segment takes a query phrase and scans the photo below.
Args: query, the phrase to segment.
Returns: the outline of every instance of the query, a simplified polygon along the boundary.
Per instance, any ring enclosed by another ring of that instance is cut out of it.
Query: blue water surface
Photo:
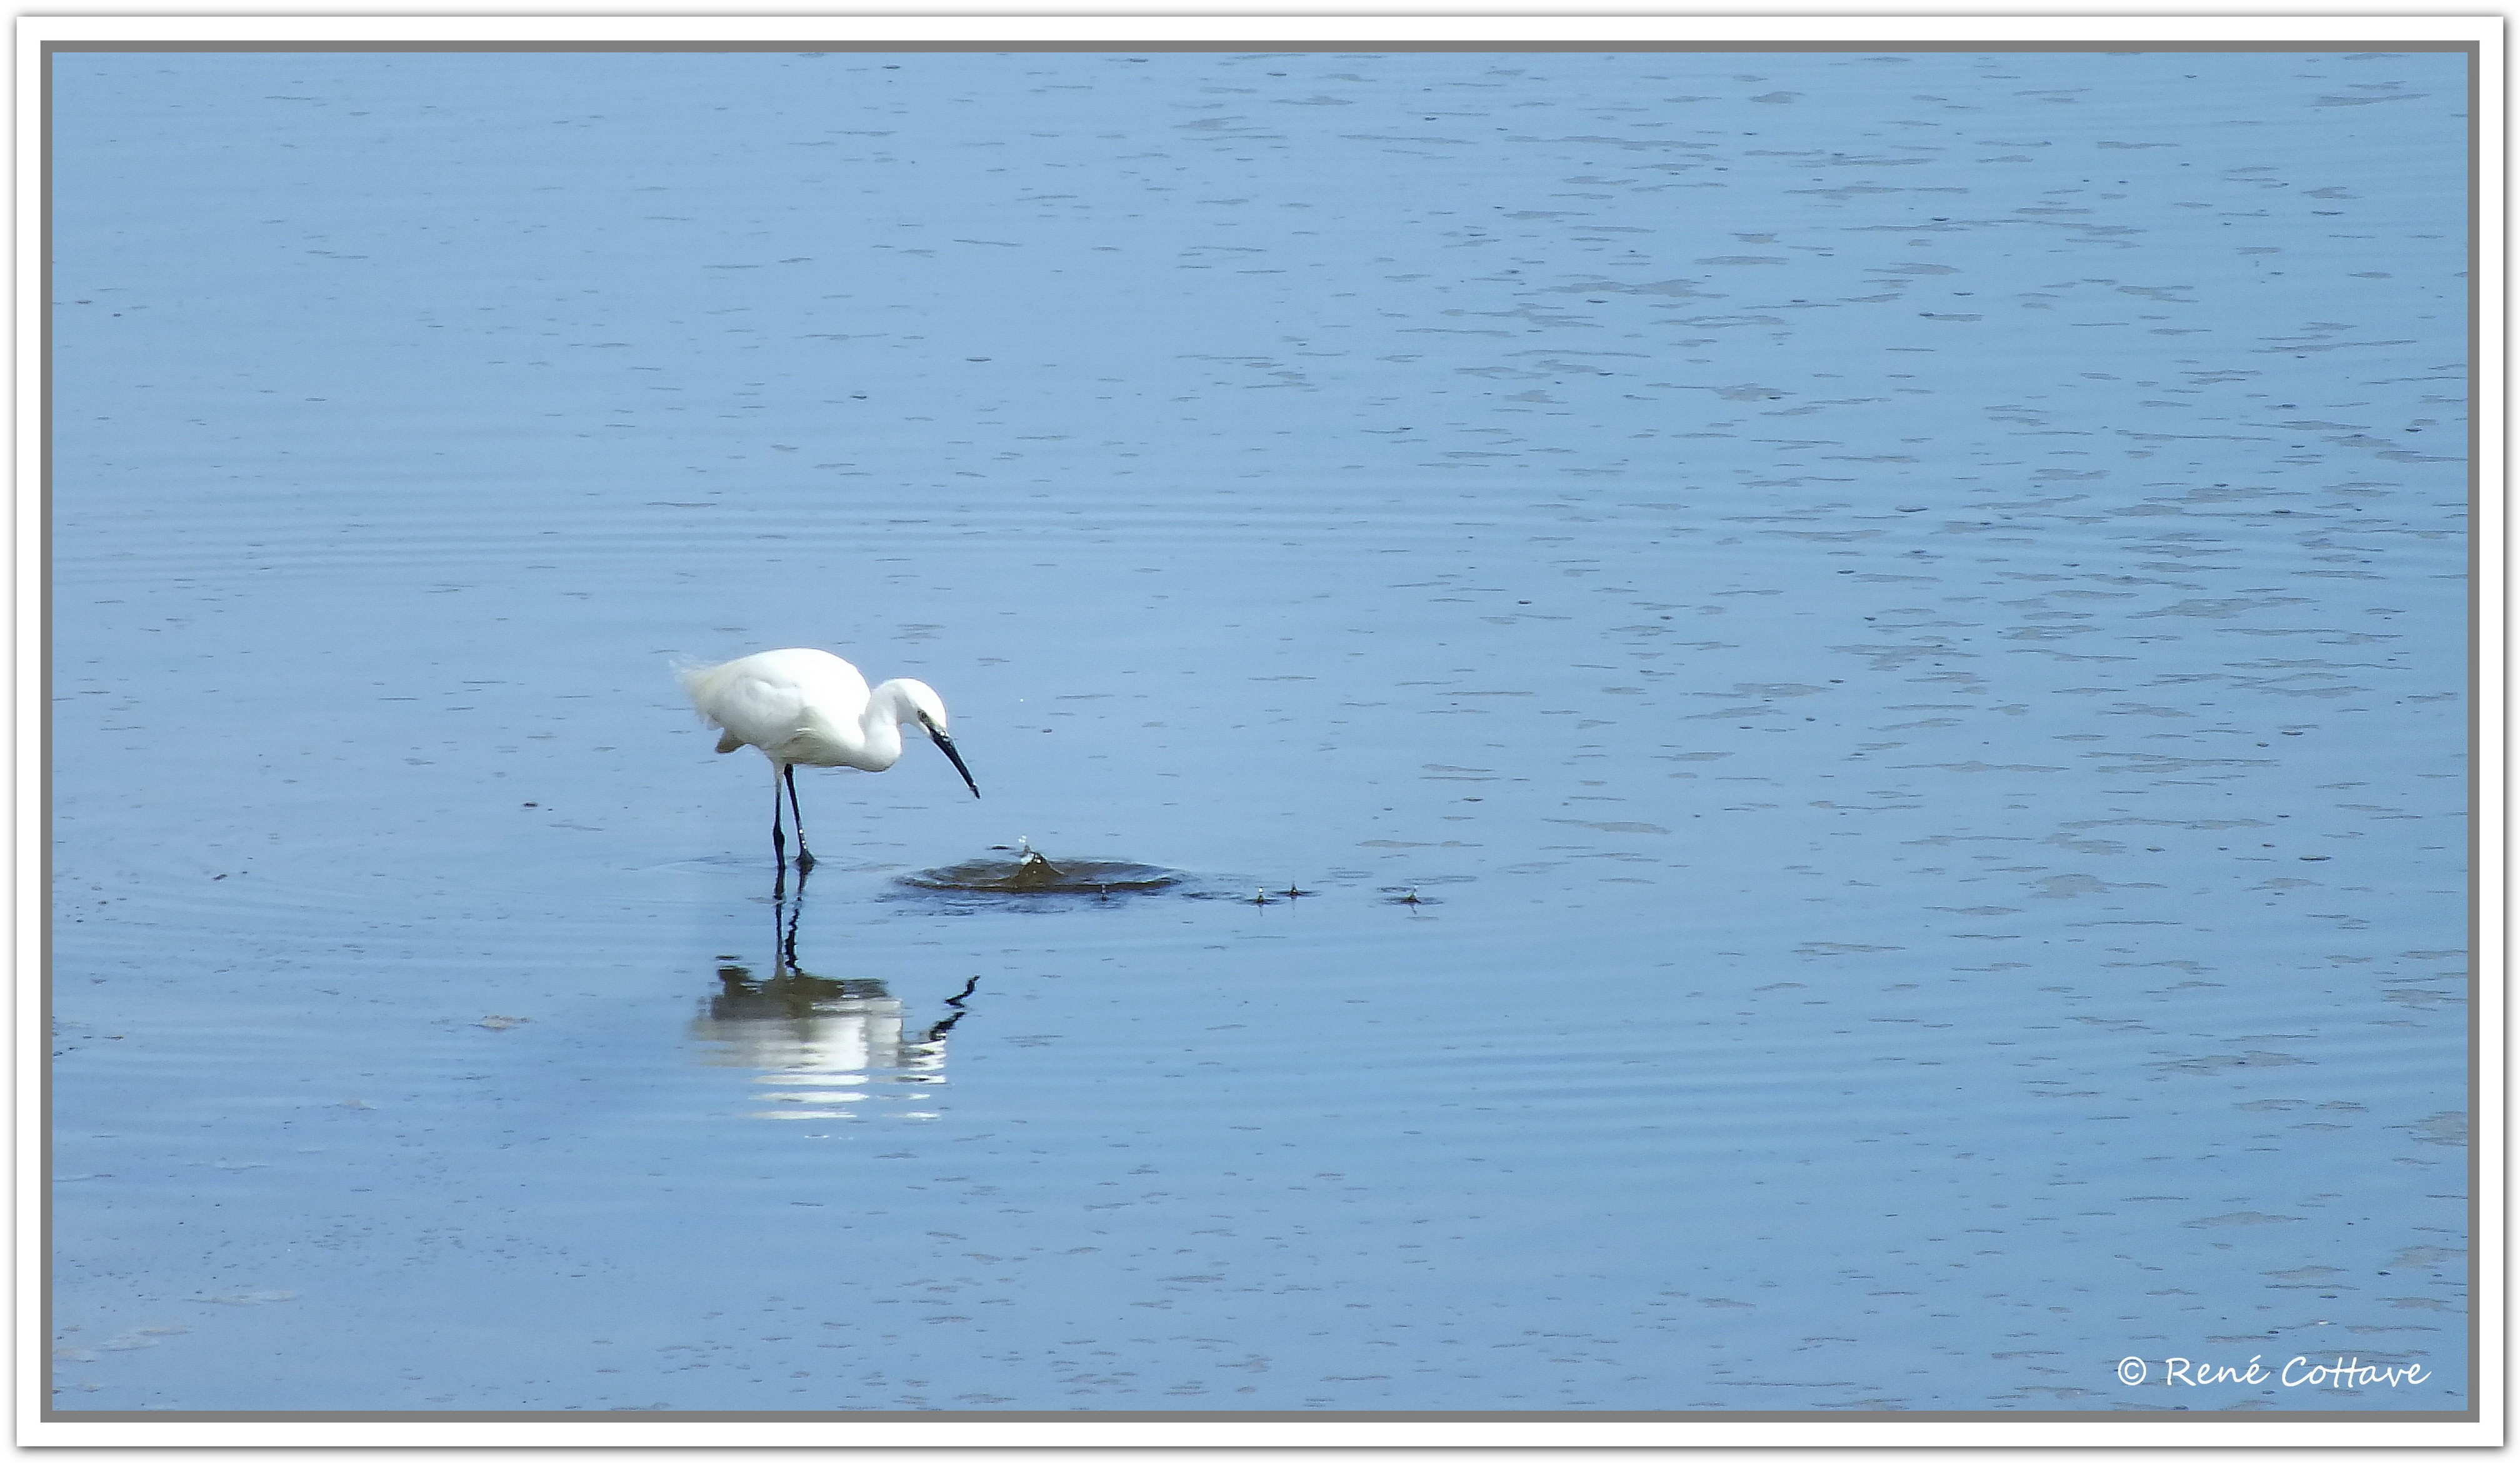
[[[2467,70],[2456,53],[57,53],[51,68],[51,1294],[56,1405],[68,1412],[580,1409],[1187,1412],[2463,1411],[2470,1355]],[[937,687],[983,796],[919,746],[888,774],[800,773],[820,868],[773,891],[762,759],[713,755],[667,664],[801,643]],[[903,880],[1026,844],[1057,859],[1141,863],[1180,881],[1111,898],[943,898]],[[2170,1362],[2396,1367],[2385,1382],[2166,1384]]]

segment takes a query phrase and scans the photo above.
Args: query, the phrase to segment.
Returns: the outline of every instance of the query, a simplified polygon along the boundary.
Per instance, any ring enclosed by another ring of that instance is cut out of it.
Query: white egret
[[[948,713],[934,689],[918,680],[893,679],[873,687],[850,662],[817,648],[787,648],[753,654],[717,665],[677,667],[677,673],[698,711],[723,732],[714,750],[724,755],[748,744],[763,751],[774,772],[774,854],[784,869],[786,860],[779,802],[782,782],[796,826],[799,871],[810,870],[815,861],[806,848],[792,773],[797,765],[883,772],[898,762],[903,746],[902,728],[916,725],[946,754],[976,798],[979,791],[948,733]]]

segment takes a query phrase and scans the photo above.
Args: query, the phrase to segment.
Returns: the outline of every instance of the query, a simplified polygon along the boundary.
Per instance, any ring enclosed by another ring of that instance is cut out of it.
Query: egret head
[[[914,679],[902,678],[895,682],[910,710],[915,714],[922,729],[933,733],[949,732],[949,714],[938,693],[925,683]]]
[[[896,683],[920,726],[951,761],[976,798],[979,794],[976,784],[948,733],[949,717],[941,699],[931,687],[917,680],[903,679]]]

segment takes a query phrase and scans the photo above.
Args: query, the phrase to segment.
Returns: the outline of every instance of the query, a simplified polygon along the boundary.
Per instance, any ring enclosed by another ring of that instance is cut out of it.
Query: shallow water
[[[121,55],[54,61],[51,1270],[63,1409],[1810,1410],[2468,1407],[2467,377],[2463,63],[2452,55]],[[774,892],[757,756],[713,757],[667,660],[812,643],[939,687],[983,798],[922,747],[889,773],[799,776],[822,864]],[[1182,876],[1141,897],[1030,899],[919,889],[914,876],[1024,848]],[[2419,1361],[2398,1386],[2160,1385],[2166,1362]]]

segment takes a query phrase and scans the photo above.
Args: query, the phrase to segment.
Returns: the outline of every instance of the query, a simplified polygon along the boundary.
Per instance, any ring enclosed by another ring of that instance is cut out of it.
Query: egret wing
[[[844,718],[863,710],[868,695],[863,678],[844,661],[818,650],[783,650],[762,653],[687,673],[684,681],[696,707],[724,732],[717,749],[722,753],[749,743],[780,761],[825,763],[847,734]]]

